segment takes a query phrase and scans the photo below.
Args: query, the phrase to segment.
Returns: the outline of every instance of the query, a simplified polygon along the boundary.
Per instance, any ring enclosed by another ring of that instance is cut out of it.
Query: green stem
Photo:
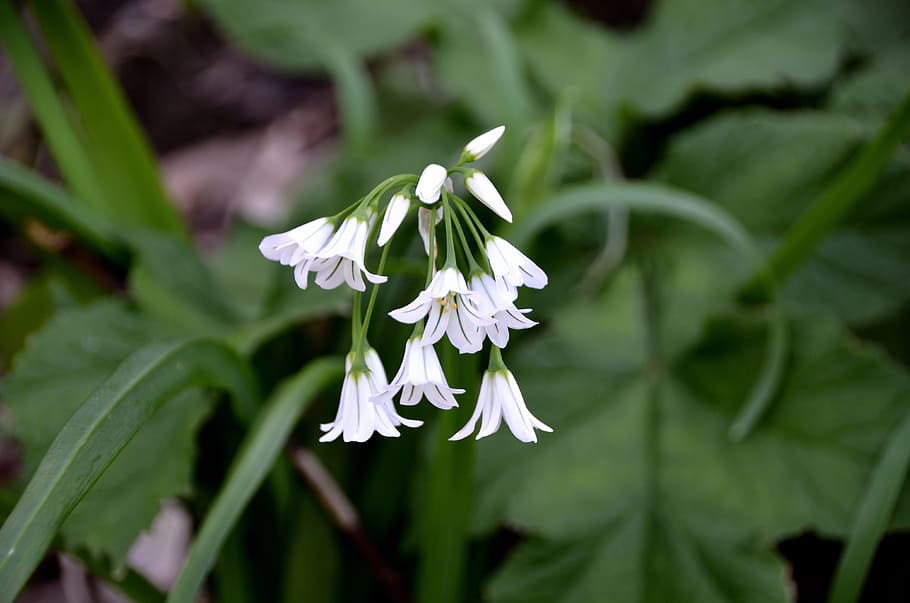
[[[362,345],[365,338],[365,334],[368,329],[380,285],[373,284],[371,292],[358,341],[358,348]],[[378,273],[382,273],[385,265],[390,247],[389,244],[383,248],[378,269]]]
[[[435,246],[436,244],[435,238],[436,224],[435,220],[436,216],[436,208],[429,208],[430,215],[428,233],[428,266],[425,285],[425,288],[429,286],[435,272],[436,260]]]
[[[443,208],[446,234],[446,239],[447,251],[445,263],[445,267],[456,267],[456,258],[454,244],[454,239],[452,226],[451,209],[447,197],[447,193],[443,188],[442,195]],[[436,217],[431,216],[431,221]]]
[[[482,251],[485,247],[485,243],[483,238],[475,225],[471,216],[469,215],[466,202],[459,197],[452,195],[455,207],[457,208],[464,218],[478,246]]]
[[[840,223],[873,185],[893,154],[910,133],[910,92],[908,92],[890,118],[843,171],[831,183],[788,231],[764,267],[757,272],[744,288],[743,296],[750,299],[765,299],[770,295],[766,288],[769,275],[781,282],[804,261],[831,230]]]

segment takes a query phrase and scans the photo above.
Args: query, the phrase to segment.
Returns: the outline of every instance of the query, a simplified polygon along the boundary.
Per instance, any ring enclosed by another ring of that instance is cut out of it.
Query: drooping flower
[[[486,241],[486,253],[495,277],[502,277],[509,285],[517,287],[522,285],[537,289],[541,289],[547,285],[548,279],[546,273],[535,263],[509,242],[497,236],[489,236]]]
[[[353,290],[365,291],[364,274],[371,283],[377,284],[387,282],[387,276],[372,273],[366,268],[364,259],[368,235],[375,219],[375,213],[371,211],[364,214],[356,213],[346,218],[329,241],[306,261],[302,262],[295,267],[295,276],[298,286],[305,289],[307,285],[307,274],[310,270],[316,273],[315,281],[317,285],[325,289],[333,289],[346,282]]]
[[[355,441],[364,442],[377,432],[386,437],[399,437],[398,426],[419,427],[423,421],[406,419],[398,415],[391,400],[378,400],[374,402],[373,398],[385,391],[388,386],[387,378],[379,356],[373,348],[367,348],[363,355],[362,361],[355,367],[355,352],[349,353],[346,359],[346,374],[343,381],[340,402],[334,421],[321,425],[320,429],[325,433],[320,438],[321,442],[333,441],[341,435],[345,442]]]
[[[429,235],[431,216],[435,211],[435,220],[434,225],[439,223],[442,219],[443,215],[442,208],[432,209],[421,207],[418,210],[418,230],[424,245],[425,252],[429,255]],[[434,241],[434,247],[438,247],[438,242]]]
[[[424,396],[432,404],[438,408],[445,410],[458,406],[453,394],[465,393],[463,389],[453,388],[449,386],[434,348],[432,344],[422,345],[420,336],[415,336],[408,339],[400,369],[385,391],[377,396],[376,400],[391,400],[401,390],[400,404],[406,406],[416,405]]]
[[[465,147],[462,153],[459,163],[469,163],[477,160],[484,156],[498,141],[505,131],[505,126],[501,125],[480,135],[471,140]]]
[[[511,223],[513,219],[512,214],[502,197],[490,179],[483,173],[477,170],[467,170],[465,177],[465,186],[475,197],[495,213],[506,221]]]
[[[550,432],[554,430],[538,419],[529,411],[516,381],[510,371],[503,366],[500,368],[487,370],[483,377],[476,407],[471,417],[465,426],[448,439],[453,440],[460,440],[473,433],[479,419],[482,423],[475,439],[483,438],[497,431],[503,418],[510,430],[517,439],[525,443],[537,442],[535,429]]]
[[[334,231],[334,224],[330,219],[323,217],[307,223],[285,232],[269,235],[263,238],[259,245],[259,249],[263,256],[272,261],[279,261],[282,265],[295,266],[302,261],[310,257],[322,248],[332,235]]]
[[[428,205],[436,202],[440,198],[442,187],[445,185],[448,173],[445,167],[437,164],[430,164],[425,167],[420,176],[416,187],[415,192],[420,201]]]
[[[476,306],[482,315],[493,317],[493,322],[482,327],[487,336],[497,347],[504,348],[509,343],[509,329],[526,329],[534,326],[538,323],[529,319],[525,315],[530,309],[519,310],[514,303],[517,298],[517,290],[500,277],[495,278],[485,273],[479,272],[472,275],[470,282],[470,288],[475,294],[473,299]]]
[[[400,322],[413,324],[427,316],[427,321],[421,342],[425,345],[436,343],[446,333],[452,344],[462,353],[472,353],[478,351],[482,346],[484,334],[481,328],[491,322],[492,318],[481,314],[470,297],[474,295],[468,287],[463,275],[454,267],[447,267],[437,272],[426,289],[420,292],[412,302],[388,313],[391,317]]]
[[[394,195],[389,202],[386,208],[377,241],[377,245],[381,247],[387,243],[399,228],[407,213],[410,206],[410,199],[405,195],[400,193]]]

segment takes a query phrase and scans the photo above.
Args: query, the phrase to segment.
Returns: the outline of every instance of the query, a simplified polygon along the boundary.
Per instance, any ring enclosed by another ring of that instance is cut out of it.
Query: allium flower
[[[476,407],[467,424],[450,438],[450,440],[460,440],[473,433],[478,420],[482,421],[476,440],[487,436],[497,431],[503,417],[514,436],[522,442],[537,442],[536,429],[552,433],[551,428],[532,415],[526,405],[517,383],[510,371],[504,367],[486,371],[483,377]]]
[[[398,415],[390,399],[373,402],[374,397],[384,391],[388,386],[386,375],[379,356],[373,348],[367,348],[363,358],[365,367],[353,367],[355,352],[347,354],[346,363],[346,373],[343,383],[339,407],[334,421],[320,426],[324,434],[320,439],[321,442],[334,441],[340,434],[345,442],[355,441],[362,442],[367,440],[376,432],[388,437],[399,437],[398,426],[419,427],[423,421],[405,419]]]
[[[397,194],[392,197],[387,206],[385,212],[377,241],[378,246],[382,247],[388,242],[398,229],[405,217],[410,206],[410,199],[406,196],[402,194]]]
[[[407,406],[416,405],[425,396],[429,402],[440,409],[445,410],[458,406],[453,394],[461,394],[466,390],[449,387],[433,345],[422,345],[419,336],[409,338],[406,344],[401,367],[385,392],[379,394],[375,400],[390,400],[401,390],[400,404]]]
[[[462,274],[456,268],[450,267],[438,271],[426,289],[420,292],[412,302],[388,313],[391,317],[403,323],[413,324],[427,316],[427,322],[422,339],[424,345],[436,343],[446,333],[452,344],[462,353],[472,353],[481,349],[484,336],[481,327],[491,323],[492,318],[481,314],[471,298],[473,294],[468,287]]]
[[[418,230],[424,245],[425,251],[429,256],[429,235],[431,215],[435,211],[435,224],[438,224],[442,220],[443,216],[442,208],[438,208],[434,210],[422,207],[418,208]],[[438,247],[438,244],[433,245]]]
[[[469,163],[477,160],[484,156],[498,141],[505,131],[505,126],[501,125],[480,135],[471,140],[465,147],[461,155],[460,163]]]
[[[486,242],[486,253],[495,276],[503,278],[508,284],[516,287],[524,285],[536,289],[541,289],[547,285],[548,279],[546,273],[530,259],[509,242],[497,236],[489,236]]]
[[[493,322],[482,327],[488,337],[497,347],[504,348],[508,344],[509,336],[509,329],[528,329],[538,324],[524,316],[530,309],[519,310],[513,303],[517,298],[517,291],[515,287],[509,285],[501,278],[495,278],[485,273],[477,273],[471,277],[470,288],[475,294],[473,300],[481,314],[493,317]]]
[[[370,282],[377,284],[387,282],[386,276],[371,273],[366,267],[364,259],[367,238],[375,217],[374,212],[365,217],[356,213],[346,219],[328,242],[308,260],[295,266],[295,276],[298,286],[305,289],[307,284],[307,274],[310,270],[316,273],[315,283],[325,289],[333,289],[346,282],[353,290],[365,291],[364,274]]]
[[[286,232],[269,235],[263,238],[259,245],[259,249],[263,256],[272,261],[278,261],[283,265],[295,266],[302,261],[310,257],[322,248],[329,239],[334,231],[334,223],[327,218],[323,217],[304,224]]]
[[[499,192],[487,176],[483,173],[477,170],[470,170],[466,172],[465,181],[465,186],[474,196],[495,213],[506,221],[511,223],[513,219],[512,214]]]
[[[447,177],[447,171],[445,167],[437,164],[430,164],[425,167],[420,176],[415,190],[416,194],[420,201],[428,205],[437,202],[441,194],[441,189],[445,185]]]

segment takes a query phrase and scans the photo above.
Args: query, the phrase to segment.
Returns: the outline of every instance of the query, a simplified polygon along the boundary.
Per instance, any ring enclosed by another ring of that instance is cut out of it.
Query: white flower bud
[[[506,130],[504,124],[493,129],[478,136],[469,142],[464,148],[461,159],[461,163],[469,163],[477,160],[484,156],[498,141]]]
[[[511,223],[513,218],[511,212],[505,203],[502,197],[496,188],[487,176],[481,172],[476,170],[469,170],[465,178],[465,186],[476,198],[506,221]]]

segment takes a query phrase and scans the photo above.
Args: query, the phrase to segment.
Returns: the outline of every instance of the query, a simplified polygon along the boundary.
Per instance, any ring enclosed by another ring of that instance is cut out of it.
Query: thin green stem
[[[451,195],[454,201],[453,205],[457,208],[464,218],[479,248],[484,250],[485,244],[483,238],[474,223],[470,215],[468,213],[466,201],[455,195]]]
[[[357,342],[358,346],[361,340],[362,325],[361,320],[361,304],[362,292],[356,290],[353,297],[352,310],[352,342]]]
[[[502,357],[501,351],[499,347],[492,344],[488,366],[488,371],[492,371],[507,370],[507,368]]]
[[[469,273],[479,270],[481,270],[481,268],[470,249],[468,242],[460,222],[457,217],[453,217],[453,222],[461,243],[465,255],[469,265]]]
[[[365,334],[368,329],[375,303],[380,285],[378,284],[373,284],[365,315],[358,342],[358,348],[362,345],[365,338]],[[388,245],[383,248],[378,269],[378,273],[383,272],[390,248]]]
[[[443,189],[442,194],[442,198],[446,236],[447,253],[445,263],[445,267],[456,267],[456,261],[452,223],[451,210],[447,196],[447,192]]]
[[[428,266],[426,278],[425,287],[429,285],[435,272],[436,258],[435,247],[436,243],[435,239],[436,223],[435,219],[436,215],[436,208],[429,208],[430,216],[428,230]]]

